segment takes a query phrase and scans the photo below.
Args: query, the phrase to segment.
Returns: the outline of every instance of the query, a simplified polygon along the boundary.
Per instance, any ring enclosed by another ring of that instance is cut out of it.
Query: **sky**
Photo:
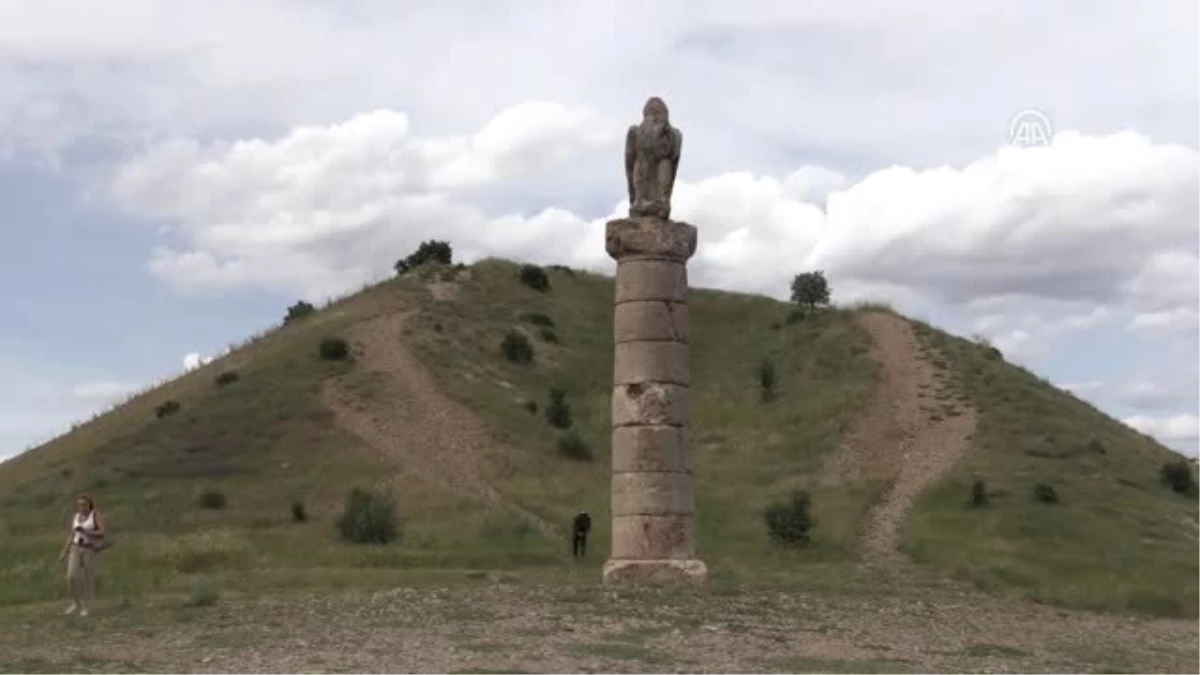
[[[648,96],[663,96],[684,139],[672,216],[699,227],[699,248],[689,267],[692,284],[786,297],[792,275],[820,268],[831,282],[835,303],[874,299],[962,335],[986,337],[1009,358],[1185,454],[1197,455],[1200,397],[1200,64],[1199,10],[1194,0],[1152,2],[993,0],[798,2],[483,0],[214,0],[186,4],[156,0],[0,0],[0,310],[0,459],[53,437],[140,388],[178,375],[278,320],[295,299],[319,302],[388,276],[393,263],[428,238],[448,240],[461,261],[496,256],[613,272],[603,244],[603,223],[626,210],[621,143]]]

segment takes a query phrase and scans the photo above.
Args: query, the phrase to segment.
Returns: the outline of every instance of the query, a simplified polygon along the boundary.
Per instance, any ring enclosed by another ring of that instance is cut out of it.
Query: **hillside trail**
[[[823,467],[822,483],[828,485],[848,481],[879,481],[889,485],[881,499],[869,512],[862,536],[865,562],[892,565],[908,562],[898,549],[909,509],[918,495],[947,471],[968,450],[976,425],[976,411],[967,403],[941,401],[951,397],[946,387],[947,376],[922,354],[915,331],[904,318],[888,312],[871,312],[859,315],[858,322],[874,342],[870,354],[881,366],[881,376],[865,413],[839,449]]]
[[[376,378],[370,397],[361,396],[334,378],[323,383],[322,398],[338,424],[397,467],[399,475],[416,479],[416,484],[435,485],[452,495],[481,500],[489,507],[516,513],[547,537],[556,538],[563,536],[556,526],[515,503],[491,484],[489,468],[504,454],[478,418],[463,406],[442,393],[434,377],[403,343],[403,326],[413,309],[368,319],[352,328],[348,335],[358,367]]]

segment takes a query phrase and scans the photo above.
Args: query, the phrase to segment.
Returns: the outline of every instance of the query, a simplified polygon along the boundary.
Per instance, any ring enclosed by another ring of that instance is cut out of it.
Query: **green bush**
[[[291,509],[292,520],[298,523],[308,521],[308,516],[304,504],[297,501],[292,504]]]
[[[521,283],[537,291],[542,292],[549,290],[550,284],[548,276],[542,268],[536,265],[526,264],[521,267],[518,274],[518,277]]]
[[[553,344],[559,344],[559,339],[555,331],[547,328],[544,328],[539,331],[540,338],[545,342]]]
[[[526,410],[526,411],[532,415],[538,413],[538,405],[535,400],[528,400],[524,402],[523,406]]]
[[[215,585],[208,579],[202,579],[193,585],[188,599],[184,606],[198,608],[214,606],[220,597]]]
[[[978,508],[987,506],[990,502],[990,498],[985,481],[979,478],[974,478],[972,485],[969,503],[971,507]]]
[[[421,243],[415,251],[407,257],[396,262],[394,268],[398,275],[402,275],[428,262],[432,262],[447,265],[452,264],[452,248],[448,242],[435,240],[430,240]]]
[[[593,461],[594,455],[590,447],[584,439],[575,432],[568,432],[560,437],[557,442],[557,449],[560,454],[570,459],[582,461]]]
[[[760,387],[760,400],[764,402],[774,401],[777,396],[777,388],[778,380],[776,370],[772,361],[768,358],[764,358],[760,364],[758,372]]]
[[[503,354],[508,361],[519,364],[525,364],[531,362],[534,357],[534,350],[527,337],[522,333],[515,331],[508,331],[501,343],[500,347]]]
[[[316,309],[311,303],[301,300],[288,308],[284,321],[285,325],[304,318],[314,313]]]
[[[224,371],[215,378],[215,384],[219,387],[225,386],[236,382],[240,380],[240,374],[236,371]]]
[[[777,544],[785,546],[804,546],[811,542],[810,532],[813,526],[810,495],[805,491],[797,489],[791,492],[787,499],[775,502],[764,511],[764,518],[770,539]]]
[[[227,499],[224,493],[214,490],[206,490],[199,495],[198,499],[198,503],[201,508],[213,510],[223,509],[227,504]]]
[[[350,355],[350,350],[348,342],[342,338],[332,337],[327,337],[322,340],[319,345],[319,357],[324,360],[336,361],[347,360]]]
[[[1034,486],[1033,495],[1036,501],[1046,504],[1056,504],[1061,501],[1054,487],[1048,483],[1040,482]]]
[[[1191,494],[1195,489],[1196,485],[1191,469],[1186,459],[1180,459],[1162,464],[1160,471],[1160,476],[1163,483],[1179,494]]]
[[[180,403],[174,400],[168,400],[155,407],[155,414],[157,418],[163,418],[179,411],[181,407]]]
[[[356,488],[348,495],[344,510],[337,522],[337,530],[343,540],[354,543],[386,544],[398,538],[401,533],[394,503],[391,499],[379,494]]]
[[[551,388],[549,391],[549,401],[544,411],[545,419],[550,426],[561,429],[567,429],[571,427],[573,422],[570,406],[565,400],[565,391],[557,388]]]

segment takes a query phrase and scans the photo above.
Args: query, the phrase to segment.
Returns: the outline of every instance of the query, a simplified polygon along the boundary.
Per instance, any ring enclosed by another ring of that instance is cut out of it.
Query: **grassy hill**
[[[483,570],[566,583],[595,581],[608,547],[608,431],[611,364],[612,279],[562,268],[549,268],[550,288],[542,293],[518,282],[518,265],[490,259],[468,268],[422,268],[322,308],[0,466],[0,604],[42,601],[60,594],[61,576],[55,562],[75,492],[94,493],[120,541],[104,558],[104,591],[109,597],[146,593],[187,593],[206,586],[245,594],[285,588],[390,585]],[[1177,455],[975,344],[916,323],[925,354],[944,369],[946,391],[979,411],[979,426],[964,458],[917,502],[901,548],[920,563],[904,577],[913,589],[951,579],[1061,604],[1195,617],[1197,601],[1196,500],[1163,487],[1158,471]],[[817,479],[867,406],[880,372],[853,309],[790,320],[791,307],[767,298],[697,289],[691,295],[693,420],[699,555],[710,565],[714,587],[792,585],[878,592],[881,576],[860,566],[859,531],[887,482],[847,481],[831,485]],[[394,495],[404,530],[400,540],[384,547],[339,542],[333,525],[348,491],[358,485]],[[783,551],[768,542],[761,511],[797,486],[811,491],[816,525],[809,547]],[[570,562],[563,532],[579,508],[595,515],[594,549],[583,569]],[[579,443],[569,455],[559,447],[566,432],[548,425],[544,413],[551,387],[564,390]],[[535,354],[530,363],[510,363],[499,346],[513,330],[527,336]],[[330,335],[349,339],[355,356],[349,361],[322,361],[317,346]],[[770,358],[779,376],[778,399],[761,403],[757,371]],[[993,497],[988,508],[967,509],[971,480],[984,478]],[[436,392],[417,377],[396,379],[411,356],[432,374]],[[1043,505],[1030,496],[1039,481],[1053,485],[1061,503]],[[462,430],[468,424],[459,408],[475,413],[483,431]],[[179,411],[158,418],[154,410],[167,401],[178,401]],[[308,518],[292,518],[298,504]]]

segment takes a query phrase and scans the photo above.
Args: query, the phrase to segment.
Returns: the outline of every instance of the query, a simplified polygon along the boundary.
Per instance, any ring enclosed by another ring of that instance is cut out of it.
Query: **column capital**
[[[661,259],[684,263],[694,254],[697,246],[697,231],[694,226],[677,221],[648,217],[632,217],[609,221],[606,226],[606,250],[611,257],[619,261],[629,259]]]

